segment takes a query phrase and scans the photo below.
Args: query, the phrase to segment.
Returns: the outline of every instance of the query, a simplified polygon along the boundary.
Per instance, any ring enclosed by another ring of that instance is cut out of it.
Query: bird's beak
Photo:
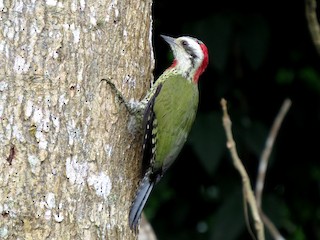
[[[172,37],[164,35],[160,35],[171,47],[171,48],[176,45],[175,39],[176,41],[176,39]]]

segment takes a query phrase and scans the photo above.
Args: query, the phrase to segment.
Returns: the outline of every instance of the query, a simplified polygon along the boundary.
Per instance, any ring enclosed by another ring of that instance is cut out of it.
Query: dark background
[[[233,130],[239,154],[245,165],[254,187],[257,171],[258,161],[271,125],[285,98],[292,99],[292,106],[284,121],[275,144],[268,168],[263,199],[263,208],[285,238],[297,240],[312,239],[320,239],[320,159],[319,155],[320,143],[319,139],[320,127],[320,76],[319,65],[320,57],[317,53],[310,36],[305,15],[304,1],[235,1],[210,1],[156,0],[153,7],[154,19],[154,46],[156,62],[155,77],[159,76],[170,64],[172,56],[166,43],[161,39],[160,34],[165,34],[176,37],[186,35],[195,37],[203,41],[208,47],[210,56],[208,69],[200,78],[200,103],[197,118],[187,143],[179,157],[155,189],[150,198],[145,211],[153,226],[160,240],[201,239],[223,240],[242,239],[251,239],[245,225],[240,176],[234,168],[226,148],[224,131],[222,126],[220,100],[224,96],[228,101],[229,113],[233,122]]]

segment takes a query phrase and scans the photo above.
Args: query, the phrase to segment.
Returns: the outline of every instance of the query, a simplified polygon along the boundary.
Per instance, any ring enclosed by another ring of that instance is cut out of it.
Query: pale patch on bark
[[[89,176],[87,181],[90,187],[91,186],[92,186],[96,192],[97,195],[102,197],[106,200],[110,193],[112,188],[112,184],[110,179],[109,176],[108,176],[102,172],[101,172],[97,175],[93,174]]]

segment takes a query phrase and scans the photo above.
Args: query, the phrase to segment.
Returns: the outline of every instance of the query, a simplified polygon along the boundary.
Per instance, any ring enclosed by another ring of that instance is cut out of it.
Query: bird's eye
[[[181,43],[183,46],[187,46],[188,45],[187,41],[183,40]]]

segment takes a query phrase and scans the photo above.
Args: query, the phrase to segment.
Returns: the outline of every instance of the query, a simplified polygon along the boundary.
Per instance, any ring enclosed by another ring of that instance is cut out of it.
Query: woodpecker
[[[204,43],[197,39],[192,37],[185,36],[177,38],[161,35],[164,40],[169,44],[172,50],[174,57],[173,63],[157,80],[140,103],[139,109],[143,109],[143,120],[142,125],[144,133],[143,140],[143,177],[139,184],[139,186],[129,212],[129,224],[131,229],[137,230],[142,211],[153,188],[177,157],[186,141],[196,115],[199,100],[198,85],[199,78],[206,68],[208,64],[208,50]]]

